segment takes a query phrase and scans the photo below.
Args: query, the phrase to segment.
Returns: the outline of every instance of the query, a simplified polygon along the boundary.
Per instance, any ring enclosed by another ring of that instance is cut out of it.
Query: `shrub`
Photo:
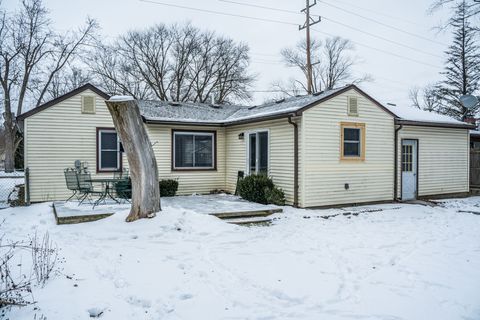
[[[253,174],[241,179],[238,183],[238,188],[239,194],[242,198],[246,200],[263,204],[267,204],[271,203],[276,204],[284,204],[285,201],[283,191],[275,186],[271,178],[263,174],[257,175]]]
[[[275,186],[272,188],[265,188],[264,193],[265,191],[265,197],[268,203],[282,206],[285,205],[285,195],[283,190]]]
[[[175,196],[178,189],[178,185],[179,185],[178,181],[173,179],[164,179],[159,181],[160,192],[160,196],[162,197],[166,197]]]

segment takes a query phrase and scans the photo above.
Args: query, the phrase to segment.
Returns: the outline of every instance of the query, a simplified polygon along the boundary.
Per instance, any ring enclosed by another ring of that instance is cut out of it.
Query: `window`
[[[413,172],[413,145],[408,144],[410,145],[402,145],[402,171],[405,172]]]
[[[259,131],[255,132],[251,132],[247,133],[248,140],[247,141],[248,158],[247,161],[247,174],[258,174],[263,173],[268,174],[268,155],[269,151],[268,138],[268,131]]]
[[[341,123],[341,160],[365,160],[365,124],[359,123]]]
[[[216,132],[193,132],[173,131],[173,163],[172,167],[174,170],[183,169],[195,169],[199,170],[206,169],[215,169],[215,144]]]
[[[94,114],[95,112],[95,97],[93,96],[82,96],[82,113],[90,114]]]
[[[121,146],[116,133],[115,129],[103,128],[97,128],[97,172],[109,172],[121,170],[122,163],[121,162]]]
[[[349,116],[358,116],[358,101],[357,97],[348,97],[348,101],[347,112]]]

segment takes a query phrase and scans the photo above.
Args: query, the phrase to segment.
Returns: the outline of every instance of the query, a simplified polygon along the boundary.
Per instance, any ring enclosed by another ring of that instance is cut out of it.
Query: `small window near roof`
[[[365,160],[365,124],[361,123],[341,123],[341,149],[340,160]]]
[[[349,116],[358,116],[358,101],[357,97],[348,97],[348,103],[347,112]]]
[[[82,96],[82,113],[89,114],[94,114],[95,112],[95,97],[93,96]]]

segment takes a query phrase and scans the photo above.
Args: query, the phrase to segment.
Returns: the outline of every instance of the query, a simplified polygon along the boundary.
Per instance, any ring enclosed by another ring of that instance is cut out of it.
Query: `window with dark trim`
[[[97,128],[97,172],[108,172],[117,171],[121,170],[122,163],[121,150],[121,146],[118,138],[115,129],[101,128]]]
[[[197,131],[193,132],[189,131],[175,131],[174,129],[172,140],[172,149],[173,158],[172,167],[175,170],[190,169],[200,170],[205,169],[215,169],[215,132]]]

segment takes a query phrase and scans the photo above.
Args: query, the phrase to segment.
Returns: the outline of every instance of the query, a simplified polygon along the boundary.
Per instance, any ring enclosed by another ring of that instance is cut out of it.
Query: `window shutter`
[[[94,114],[95,112],[95,97],[93,96],[82,96],[82,113]]]
[[[358,116],[358,101],[356,97],[348,97],[348,111],[347,109],[348,115],[357,116]]]

